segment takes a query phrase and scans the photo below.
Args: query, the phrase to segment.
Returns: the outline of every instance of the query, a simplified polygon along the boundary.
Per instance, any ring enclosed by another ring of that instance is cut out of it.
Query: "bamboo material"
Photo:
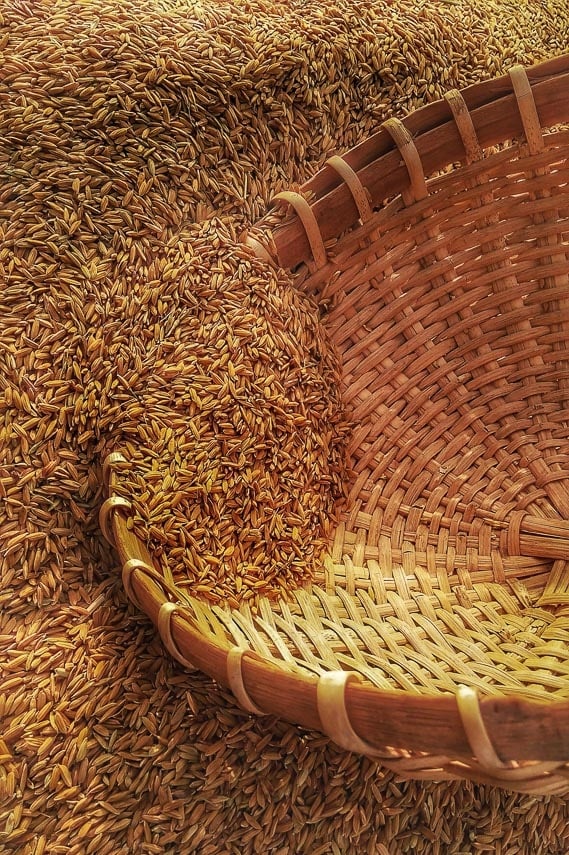
[[[480,145],[484,148],[523,135],[523,127],[508,75],[495,80],[476,84],[463,90],[462,95]],[[463,162],[464,145],[450,109],[444,100],[426,106],[407,116],[403,123],[415,143],[426,174],[433,174],[451,163]],[[374,206],[399,193],[408,181],[407,171],[387,130],[382,129],[346,154],[343,159],[358,176]],[[346,184],[338,182],[336,173],[326,168],[305,184],[303,191],[310,198],[314,214],[324,241],[336,237],[357,223],[359,214]],[[566,96],[568,84],[569,62],[566,55],[527,70],[536,106],[544,128],[569,121],[569,102]],[[274,234],[279,264],[292,269],[311,258],[310,247],[306,234],[298,220],[292,219]]]
[[[242,706],[254,714],[269,713],[326,733],[345,749],[375,756],[402,776],[427,779],[468,778],[521,792],[569,793],[569,297],[569,129],[569,60],[568,56],[456,93],[400,121],[391,119],[378,134],[328,165],[299,191],[278,195],[289,213],[260,222],[247,241],[254,250],[296,270],[296,283],[329,305],[326,324],[343,360],[345,392],[355,423],[351,446],[354,472],[346,512],[335,530],[327,556],[314,583],[278,603],[260,600],[256,612],[245,603],[237,610],[208,605],[193,596],[182,601],[174,585],[159,575],[145,546],[129,529],[129,502],[115,496],[121,453],[110,455],[104,470],[109,496],[101,510],[101,529],[116,546],[128,595],[156,624],[168,650],[187,667],[197,667],[231,688]]]

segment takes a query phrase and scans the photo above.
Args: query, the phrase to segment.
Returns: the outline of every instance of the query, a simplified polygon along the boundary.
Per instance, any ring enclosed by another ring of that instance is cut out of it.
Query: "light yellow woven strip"
[[[462,720],[463,726],[474,756],[485,771],[491,771],[508,768],[500,759],[493,746],[487,731],[480,709],[478,696],[475,690],[470,687],[462,685],[458,687],[456,694],[457,706]]]
[[[244,654],[253,655],[249,650],[236,646],[229,651],[227,659],[227,676],[230,687],[238,702],[242,708],[251,713],[259,715],[263,715],[264,711],[257,707],[251,699],[244,685],[242,670],[242,662]]]
[[[141,559],[137,558],[132,558],[125,562],[122,569],[122,583],[128,598],[139,610],[144,611],[137,598],[132,585],[132,573],[138,569],[143,571],[151,575],[154,569]]]
[[[162,604],[159,610],[158,617],[158,629],[164,645],[171,655],[185,667],[190,670],[197,670],[192,662],[187,659],[180,650],[172,635],[171,626],[171,619],[173,614],[180,611],[179,604],[167,601]]]
[[[123,508],[130,511],[132,507],[130,502],[125,498],[116,495],[112,495],[104,501],[99,510],[99,522],[101,530],[106,540],[113,546],[115,546],[115,541],[112,526],[112,518],[117,508]]]
[[[352,727],[346,707],[345,698],[345,689],[347,684],[354,681],[362,682],[361,676],[355,672],[337,670],[324,673],[320,676],[317,686],[317,707],[323,728],[327,735],[338,745],[346,750],[370,756],[382,756],[374,747],[360,738]]]

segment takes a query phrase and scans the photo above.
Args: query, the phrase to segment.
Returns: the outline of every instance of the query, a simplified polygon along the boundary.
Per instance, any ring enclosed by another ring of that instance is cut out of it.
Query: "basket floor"
[[[559,699],[569,698],[569,613],[566,617],[536,604],[537,596],[520,583],[510,588],[493,583],[444,590],[432,584],[428,593],[411,582],[406,597],[389,585],[383,602],[376,601],[372,583],[368,589],[363,585],[351,594],[339,584],[333,593],[316,584],[293,593],[289,601],[260,600],[256,611],[245,605],[238,611],[208,606],[190,597],[191,610],[204,632],[232,644],[244,645],[287,668],[303,669],[316,674],[338,669],[358,671],[370,683],[382,689],[418,693],[455,692],[458,685],[469,685],[486,695],[515,693],[534,700],[544,700],[544,692]],[[329,558],[328,572],[333,568]]]

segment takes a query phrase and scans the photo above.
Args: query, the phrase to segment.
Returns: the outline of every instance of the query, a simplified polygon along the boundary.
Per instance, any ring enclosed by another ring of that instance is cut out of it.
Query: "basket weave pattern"
[[[120,452],[110,456],[104,468],[110,496],[100,513],[103,530],[119,551],[127,594],[156,624],[168,649],[184,666],[201,668],[232,689],[242,706],[254,713],[271,712],[307,727],[320,728],[346,749],[374,756],[406,777],[469,778],[527,792],[569,792],[569,338],[569,129],[569,56],[449,95],[400,122],[394,119],[342,158],[336,157],[298,193],[279,193],[274,203],[287,212],[275,228],[271,216],[254,231],[249,244],[296,271],[296,283],[331,305],[326,325],[342,357],[346,395],[355,425],[351,450],[356,474],[345,512],[316,581],[279,604],[261,600],[257,614],[244,605],[237,612],[185,598],[159,575],[145,547],[127,528],[129,503],[113,494]]]

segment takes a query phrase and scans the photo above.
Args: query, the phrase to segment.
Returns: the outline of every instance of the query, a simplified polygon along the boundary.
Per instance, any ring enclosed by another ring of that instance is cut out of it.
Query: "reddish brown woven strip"
[[[482,159],[483,153],[472,119],[463,95],[457,90],[452,90],[446,94],[445,98],[450,108],[465,149],[467,163],[472,163]]]
[[[372,215],[372,210],[367,192],[356,173],[342,157],[337,156],[333,156],[326,161],[326,164],[338,173],[347,186],[351,193],[359,213],[361,222],[366,223]]]
[[[426,197],[428,193],[425,175],[418,151],[411,135],[403,123],[394,117],[383,123],[382,127],[389,133],[400,152],[408,172],[410,184],[409,192],[403,191],[402,195],[406,205]]]
[[[543,150],[544,146],[543,134],[533,94],[525,68],[519,65],[510,69],[510,75],[530,153],[536,154]]]
[[[298,193],[291,191],[282,191],[274,196],[270,203],[279,202],[285,202],[289,204],[294,208],[304,228],[312,253],[314,265],[318,269],[325,265],[327,257],[322,237],[314,212],[306,199]]]

